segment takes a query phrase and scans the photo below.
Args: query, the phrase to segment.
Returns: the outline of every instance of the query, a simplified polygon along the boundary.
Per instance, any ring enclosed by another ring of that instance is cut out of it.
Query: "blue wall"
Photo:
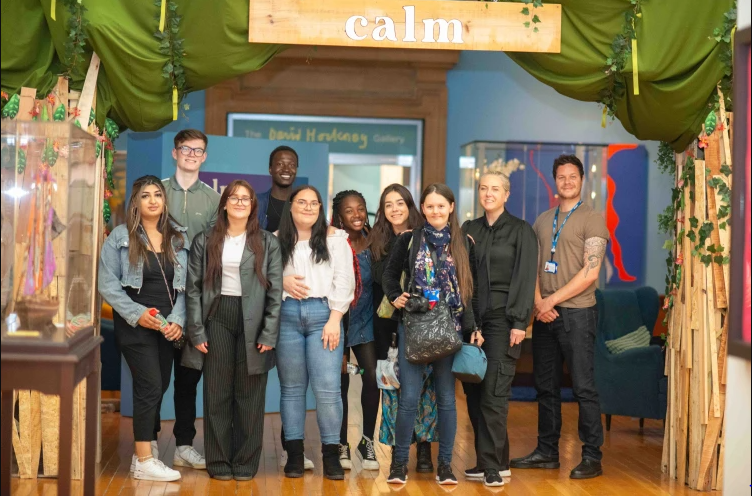
[[[640,141],[626,131],[618,121],[610,122],[605,129],[601,127],[601,112],[596,103],[577,101],[564,96],[534,78],[503,53],[497,52],[463,52],[457,66],[448,73],[447,84],[448,88],[447,159],[446,182],[456,192],[459,188],[459,159],[462,145],[475,140],[581,143],[639,143],[647,148],[649,160],[646,265],[646,283],[662,292],[665,286],[665,253],[662,249],[665,238],[657,234],[657,215],[669,204],[672,179],[659,173],[653,162],[657,155],[658,143]]]

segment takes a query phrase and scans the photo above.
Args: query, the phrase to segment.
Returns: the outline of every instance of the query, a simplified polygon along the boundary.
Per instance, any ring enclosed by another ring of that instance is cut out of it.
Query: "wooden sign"
[[[269,43],[332,46],[503,51],[559,53],[561,41],[561,5],[548,3],[535,9],[531,4],[477,1],[393,0],[327,0],[316,2],[308,0],[250,0],[249,41],[253,43]],[[529,15],[522,14],[523,8],[529,8]],[[532,23],[534,16],[541,22]]]

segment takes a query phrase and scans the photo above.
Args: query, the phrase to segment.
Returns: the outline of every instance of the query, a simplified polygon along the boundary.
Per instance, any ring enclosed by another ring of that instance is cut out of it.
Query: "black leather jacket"
[[[240,270],[242,293],[242,306],[248,375],[267,372],[276,365],[274,350],[259,354],[257,343],[276,348],[279,334],[283,271],[280,246],[274,234],[262,230],[264,257],[264,273],[271,285],[268,290],[261,285],[254,271],[254,253],[246,247],[241,260]],[[211,341],[206,328],[221,295],[221,276],[210,288],[204,289],[203,279],[207,264],[205,247],[209,230],[197,235],[193,240],[189,256],[186,296],[186,331],[187,343],[182,355],[181,364],[189,368],[202,369],[204,356],[194,345]]]

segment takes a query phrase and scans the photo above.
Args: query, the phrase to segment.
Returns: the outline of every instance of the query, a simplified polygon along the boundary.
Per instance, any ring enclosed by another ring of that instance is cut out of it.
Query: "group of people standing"
[[[511,187],[506,176],[492,171],[480,176],[478,196],[485,215],[460,226],[452,190],[442,183],[424,189],[417,205],[404,185],[392,184],[383,191],[372,227],[363,195],[351,189],[335,195],[329,220],[320,193],[310,185],[294,187],[300,159],[294,149],[281,145],[270,154],[271,190],[257,195],[248,182],[235,179],[219,194],[198,179],[199,168],[207,158],[208,137],[196,130],[183,130],[175,136],[176,174],[168,180],[145,176],[134,181],[125,224],[116,227],[104,243],[99,264],[99,291],[114,311],[116,341],[133,376],[134,478],[159,481],[179,480],[181,474],[161,462],[155,441],[160,427],[160,405],[175,366],[176,449],[172,465],[208,470],[210,477],[221,480],[249,480],[256,475],[261,455],[267,373],[276,365],[280,381],[284,476],[298,478],[314,465],[304,454],[306,394],[309,384],[315,397],[325,478],[340,480],[352,465],[348,437],[347,366],[352,352],[362,370],[362,432],[356,449],[365,470],[379,470],[374,444],[377,418],[382,415],[378,441],[393,448],[388,483],[406,483],[410,445],[417,443],[417,472],[434,472],[431,443],[439,441],[437,483],[458,484],[451,466],[457,423],[452,355],[422,365],[407,361],[402,313],[411,295],[408,286],[440,294],[463,341],[482,347],[489,363],[482,383],[463,385],[475,438],[477,466],[464,472],[468,479],[481,479],[488,486],[502,486],[511,476],[510,468],[559,468],[558,443],[561,425],[560,385],[563,359],[567,360],[580,410],[579,435],[584,444],[581,463],[569,474],[573,479],[600,476],[602,433],[598,400],[593,381],[593,352],[596,316],[594,290],[609,235],[602,217],[579,200],[585,171],[576,156],[560,156],[552,166],[561,205],[542,214],[533,227],[504,209]],[[533,325],[534,373],[539,403],[537,449],[526,457],[509,460],[507,417],[516,362],[530,321]],[[398,348],[399,390],[378,389],[377,360],[385,360],[391,347]],[[193,447],[196,387],[204,373],[204,458]]]

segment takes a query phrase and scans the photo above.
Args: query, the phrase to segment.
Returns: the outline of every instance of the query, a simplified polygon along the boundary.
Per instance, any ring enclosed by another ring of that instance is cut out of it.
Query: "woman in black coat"
[[[236,180],[226,187],[221,197],[215,226],[195,237],[190,253],[186,296],[187,314],[187,331],[191,346],[184,351],[182,362],[183,366],[204,370],[204,417],[206,462],[209,476],[221,480],[250,480],[257,474],[262,445],[267,374],[275,365],[275,350],[279,333],[282,292],[282,260],[280,246],[275,236],[258,228],[256,194],[246,181]]]
[[[482,346],[488,360],[488,368],[482,384],[464,384],[469,415],[475,436],[477,467],[466,470],[465,475],[471,479],[483,479],[486,486],[500,486],[504,484],[502,477],[511,477],[509,470],[509,449],[507,433],[507,419],[511,386],[526,330],[532,314],[536,281],[538,245],[534,231],[528,223],[510,214],[504,207],[509,195],[510,184],[507,177],[497,172],[489,172],[480,177],[479,194],[480,203],[485,212],[483,216],[465,223],[462,230],[474,239],[478,268],[478,299],[485,340]]]

